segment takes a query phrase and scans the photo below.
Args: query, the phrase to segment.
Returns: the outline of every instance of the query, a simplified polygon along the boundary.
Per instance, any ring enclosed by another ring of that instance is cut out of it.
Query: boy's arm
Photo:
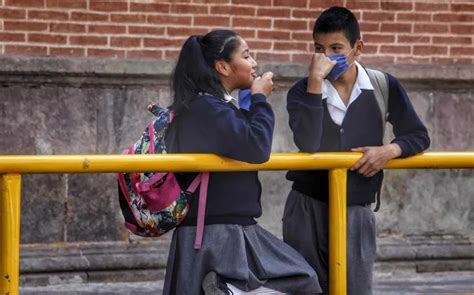
[[[416,113],[405,91],[397,79],[388,74],[389,84],[389,103],[388,107],[389,115],[388,120],[393,126],[393,130],[396,138],[389,144],[377,147],[361,147],[352,149],[352,151],[365,153],[362,157],[351,169],[352,171],[356,170],[365,176],[370,177],[374,175],[382,169],[389,160],[399,157],[407,157],[421,152],[429,147],[430,141],[427,130]]]
[[[294,141],[298,148],[303,152],[316,152],[320,146],[322,131],[322,122],[324,110],[322,106],[322,95],[321,90],[323,81],[335,64],[335,61],[330,61],[324,54],[318,53],[314,53],[309,69],[309,75],[308,79],[300,81],[291,88],[287,96],[287,108],[289,115],[289,124],[294,136]]]

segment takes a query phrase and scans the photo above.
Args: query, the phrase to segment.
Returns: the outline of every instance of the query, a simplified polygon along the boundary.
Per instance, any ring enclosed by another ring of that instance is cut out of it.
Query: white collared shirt
[[[224,92],[224,101],[228,103],[230,102],[231,103],[238,108],[239,108],[239,105],[238,100],[226,92],[225,94]]]
[[[350,96],[347,106],[344,103],[337,91],[334,87],[329,80],[325,79],[322,85],[322,99],[327,99],[327,107],[332,119],[337,125],[341,126],[345,116],[348,108],[359,96],[361,92],[361,89],[373,90],[374,89],[366,72],[364,68],[356,61],[355,63],[358,69],[357,73],[357,77]]]

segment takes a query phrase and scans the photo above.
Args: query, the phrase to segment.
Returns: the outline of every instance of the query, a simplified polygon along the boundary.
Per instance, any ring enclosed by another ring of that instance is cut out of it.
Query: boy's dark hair
[[[225,90],[222,85],[220,78],[214,66],[218,60],[230,61],[232,53],[237,49],[240,44],[239,36],[235,32],[228,30],[214,30],[205,35],[194,35],[188,38],[182,47],[178,60],[171,78],[172,88],[174,92],[173,101],[171,108],[178,114],[189,106],[189,102],[200,93],[206,93],[220,97],[224,96]]]
[[[358,22],[356,18],[352,12],[346,8],[342,7],[334,6],[322,12],[315,22],[313,30],[313,35],[321,33],[326,33],[343,32],[350,43],[353,48],[356,41],[360,39],[360,31]]]

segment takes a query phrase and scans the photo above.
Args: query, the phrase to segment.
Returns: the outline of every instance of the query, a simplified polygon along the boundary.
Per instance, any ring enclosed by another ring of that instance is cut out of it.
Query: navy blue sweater
[[[334,123],[328,111],[326,100],[322,100],[322,94],[313,94],[306,92],[307,86],[307,77],[296,83],[290,90],[287,97],[287,107],[290,119],[290,127],[293,132],[295,143],[302,152],[350,151],[351,148],[367,146],[378,146],[383,145],[383,129],[380,109],[377,104],[373,91],[363,89],[357,100],[350,104],[341,126]],[[388,74],[389,87],[388,120],[392,125],[395,137],[391,143],[396,143],[401,147],[402,153],[401,157],[407,157],[420,152],[429,147],[430,141],[427,130],[417,115],[405,91],[397,79]],[[291,171],[287,173],[287,179],[293,181],[293,189],[327,203],[328,195],[328,170],[313,170],[311,171]],[[380,190],[383,177],[382,171],[371,177],[365,177],[355,172],[349,171],[347,191],[348,205],[361,204],[368,204],[374,202],[376,193]]]
[[[220,98],[209,95],[198,96],[189,104],[189,109],[176,117],[172,127],[176,132],[176,138],[173,144],[173,152],[188,153],[211,153],[241,161],[252,163],[262,163],[268,161],[271,151],[274,123],[274,114],[263,93],[251,96],[251,106],[248,112],[235,108],[231,103],[227,103]],[[205,224],[240,224],[244,225],[255,224],[254,218],[261,216],[262,211],[260,202],[261,186],[256,172],[227,172],[223,173],[211,173],[209,182]],[[199,189],[193,196],[190,210],[182,225],[196,225]],[[184,173],[177,177],[182,187],[187,186],[196,174]]]

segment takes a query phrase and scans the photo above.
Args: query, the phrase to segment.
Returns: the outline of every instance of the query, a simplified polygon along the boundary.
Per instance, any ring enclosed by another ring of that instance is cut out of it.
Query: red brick
[[[136,59],[162,59],[163,57],[163,51],[159,50],[129,50],[125,53],[127,58]]]
[[[430,37],[425,35],[397,35],[397,43],[429,43],[430,41]]]
[[[164,59],[177,59],[179,56],[180,51],[178,50],[166,50],[164,54]]]
[[[430,13],[425,14],[420,12],[412,13],[405,13],[401,12],[403,13],[397,13],[397,18],[396,16],[397,21],[403,21],[418,22],[422,21],[426,22],[430,22],[431,20],[432,14]]]
[[[51,32],[62,33],[79,33],[86,32],[86,26],[81,24],[63,23],[51,23],[50,26],[50,30]]]
[[[273,6],[285,6],[295,8],[293,7],[306,8],[308,4],[308,2],[309,0],[273,0]]]
[[[172,4],[171,7],[170,12],[172,13],[185,14],[195,14],[193,15],[200,14],[208,14],[208,6],[206,5],[198,5],[178,4]]]
[[[433,19],[434,21],[449,22],[473,22],[474,19],[473,14],[469,14],[451,13],[441,13],[437,14],[434,14]]]
[[[452,3],[451,6],[451,10],[454,12],[473,12],[474,10],[474,4],[470,3],[472,4],[465,3],[459,4]]]
[[[108,58],[124,58],[125,56],[125,51],[121,50],[103,49],[88,48],[87,51],[87,56],[101,57]]]
[[[17,45],[5,45],[5,49],[4,50],[5,54],[17,55],[38,56],[46,56],[47,54],[47,47],[45,46],[37,46]]]
[[[128,11],[128,6],[127,2],[123,1],[114,1],[108,0],[110,1],[98,0],[89,0],[89,9],[93,11],[111,12],[114,11]]]
[[[449,27],[448,25],[440,24],[415,24],[414,27],[414,33],[445,33],[449,32]]]
[[[310,8],[317,8],[326,9],[332,6],[344,6],[344,0],[310,0],[309,7]],[[348,1],[350,3],[355,1]]]
[[[46,0],[46,6],[49,8],[57,8],[76,9],[83,9],[87,8],[87,1],[85,0]]]
[[[375,34],[363,33],[362,38],[364,42],[371,43],[394,43],[395,41],[395,35],[391,34],[385,35],[387,34]]]
[[[107,45],[107,37],[97,36],[70,36],[69,39],[69,43],[72,45],[100,45],[104,46]]]
[[[385,55],[381,56],[367,55],[361,57],[361,61],[365,64],[393,64],[395,60],[395,57],[393,56]]]
[[[232,16],[239,15],[244,15],[255,16],[256,14],[256,9],[255,7],[243,6],[239,6],[227,5],[225,6],[212,6],[211,9],[211,14],[214,15],[234,15]]]
[[[193,0],[193,3],[201,3],[218,4],[229,4],[233,1],[229,0]]]
[[[397,56],[395,62],[398,64],[429,64],[430,62],[431,57],[415,57],[411,56],[407,57],[403,56]]]
[[[50,55],[53,56],[74,56],[76,57],[85,56],[85,49],[83,48],[72,48],[70,47],[66,48],[60,47],[54,48],[56,47],[50,47]]]
[[[360,22],[359,24],[361,32],[376,32],[380,31],[380,23],[366,22]]]
[[[111,37],[110,42],[110,46],[113,47],[140,47],[141,45],[141,38],[129,37]]]
[[[473,44],[473,42],[472,37],[465,37],[457,36],[453,37],[449,36],[450,37],[438,36],[433,36],[432,39],[433,39],[432,43],[435,44],[448,44],[446,45],[459,44],[469,45]]]
[[[451,47],[450,50],[450,55],[463,55],[474,56],[474,47]]]
[[[312,32],[308,32],[310,31],[306,32],[292,32],[291,35],[291,39],[293,40],[302,41],[313,42],[313,39]]]
[[[263,61],[282,62],[289,62],[291,57],[290,54],[269,53],[265,52],[259,52],[257,53],[256,54],[256,60],[259,62]]]
[[[187,25],[191,25],[192,21],[192,16],[188,16],[170,15],[149,15],[147,18],[147,22],[150,23],[155,23],[160,25],[167,24],[178,24],[183,26]]]
[[[247,43],[251,51],[260,50],[271,50],[272,44],[272,42],[257,40],[259,41],[251,40],[247,40]]]
[[[396,2],[392,0],[382,0],[381,3],[381,9],[384,10],[402,11],[405,10],[412,10],[413,8],[413,4],[410,2]]]
[[[422,12],[435,11],[448,11],[449,9],[449,4],[447,3],[434,3],[434,1],[428,1],[430,2],[424,1],[420,1],[422,2],[416,2],[415,5],[415,10],[418,11]],[[419,1],[421,0],[417,0]]]
[[[431,59],[431,63],[438,64],[470,64],[474,62],[474,59],[469,58],[465,58],[453,57],[452,58],[446,57],[432,57]]]
[[[365,45],[363,49],[363,53],[366,54],[373,54],[378,53],[379,50],[377,45]]]
[[[71,20],[76,21],[85,21],[89,22],[96,21],[108,21],[108,15],[106,14],[93,13],[79,12],[72,12],[71,15]]]
[[[258,39],[262,39],[279,40],[289,40],[291,36],[291,33],[288,31],[267,30],[259,30],[257,33]]]
[[[246,38],[255,38],[256,36],[256,30],[252,29],[234,29],[232,30],[241,36],[241,37],[245,39]]]
[[[296,18],[301,18],[316,19],[321,14],[322,10],[314,9],[293,9],[292,16]]]
[[[131,34],[150,35],[162,35],[165,33],[165,29],[163,27],[151,26],[128,26],[128,33]]]
[[[308,43],[300,42],[281,42],[275,41],[274,44],[273,49],[278,51],[278,50],[282,51],[286,51],[290,50],[295,51],[307,51],[308,47]]]
[[[415,45],[413,48],[413,54],[416,55],[446,55],[448,52],[448,47],[446,46],[427,46]]]
[[[155,47],[159,48],[166,47],[176,48],[182,46],[185,40],[182,38],[177,39],[163,38],[144,38],[144,47]]]
[[[146,15],[142,14],[113,14],[110,16],[112,22],[129,23],[145,23],[146,21]]]
[[[410,54],[411,52],[411,47],[409,46],[391,45],[381,45],[380,49],[380,53],[385,54]]]
[[[122,34],[126,33],[126,27],[124,26],[104,25],[89,25],[88,27],[88,31],[89,33],[108,34]]]
[[[347,1],[347,3],[346,7],[351,10],[358,9],[365,11],[366,10],[378,10],[380,9],[380,5],[379,1]]]
[[[166,13],[170,12],[170,4],[162,3],[136,3],[132,2],[131,4],[130,2],[130,11],[133,12],[137,12],[156,13]]]
[[[10,9],[0,8],[0,19],[25,19],[26,17],[26,10],[20,9]]]
[[[230,25],[230,18],[228,17],[208,16],[194,16],[194,21],[193,25],[198,26],[214,26],[229,27]]]
[[[270,28],[271,26],[271,19],[256,18],[244,17],[233,17],[232,20],[232,27],[242,27],[263,28]]]
[[[412,31],[412,26],[411,24],[393,23],[383,23],[382,22],[380,31],[383,32],[399,32],[408,33]]]
[[[14,33],[0,32],[0,38],[1,42],[24,42],[26,41],[25,34],[23,33]]]
[[[290,12],[291,10],[287,8],[259,8],[257,11],[257,15],[259,16],[278,17],[288,17],[290,16]]]
[[[362,20],[365,21],[369,21],[386,22],[388,21],[393,22],[395,19],[395,13],[391,12],[380,12],[368,11],[364,11],[362,15]]]
[[[308,26],[308,22],[305,20],[283,20],[275,19],[274,22],[274,28],[278,29],[297,30],[307,30]]]
[[[455,34],[470,34],[470,35],[474,34],[474,26],[472,25],[451,25],[451,32]]]
[[[176,27],[168,27],[167,30],[167,34],[170,36],[187,36],[185,37],[192,35],[203,35],[207,33],[209,29],[205,28],[187,27],[180,27],[174,28]]]
[[[40,34],[28,34],[28,42],[31,43],[39,43],[60,44],[66,44],[67,40],[67,37],[63,35]]]
[[[272,2],[272,0],[257,0],[259,1],[253,0],[232,0],[232,4],[246,4],[258,6],[271,6]]]
[[[28,10],[28,19],[52,20],[68,20],[69,16],[68,13],[64,12],[50,11],[35,11],[30,10],[29,12]]]
[[[5,21],[4,22],[4,27],[5,31],[45,31],[49,28],[47,23],[33,22],[29,21],[29,22],[6,21]]]
[[[5,6],[18,7],[41,7],[41,8],[45,7],[45,0],[6,0],[5,2]]]
[[[310,64],[313,54],[311,53],[305,53],[307,54],[301,53],[297,53],[299,54],[292,54],[291,59],[291,61],[295,63],[306,64]]]

